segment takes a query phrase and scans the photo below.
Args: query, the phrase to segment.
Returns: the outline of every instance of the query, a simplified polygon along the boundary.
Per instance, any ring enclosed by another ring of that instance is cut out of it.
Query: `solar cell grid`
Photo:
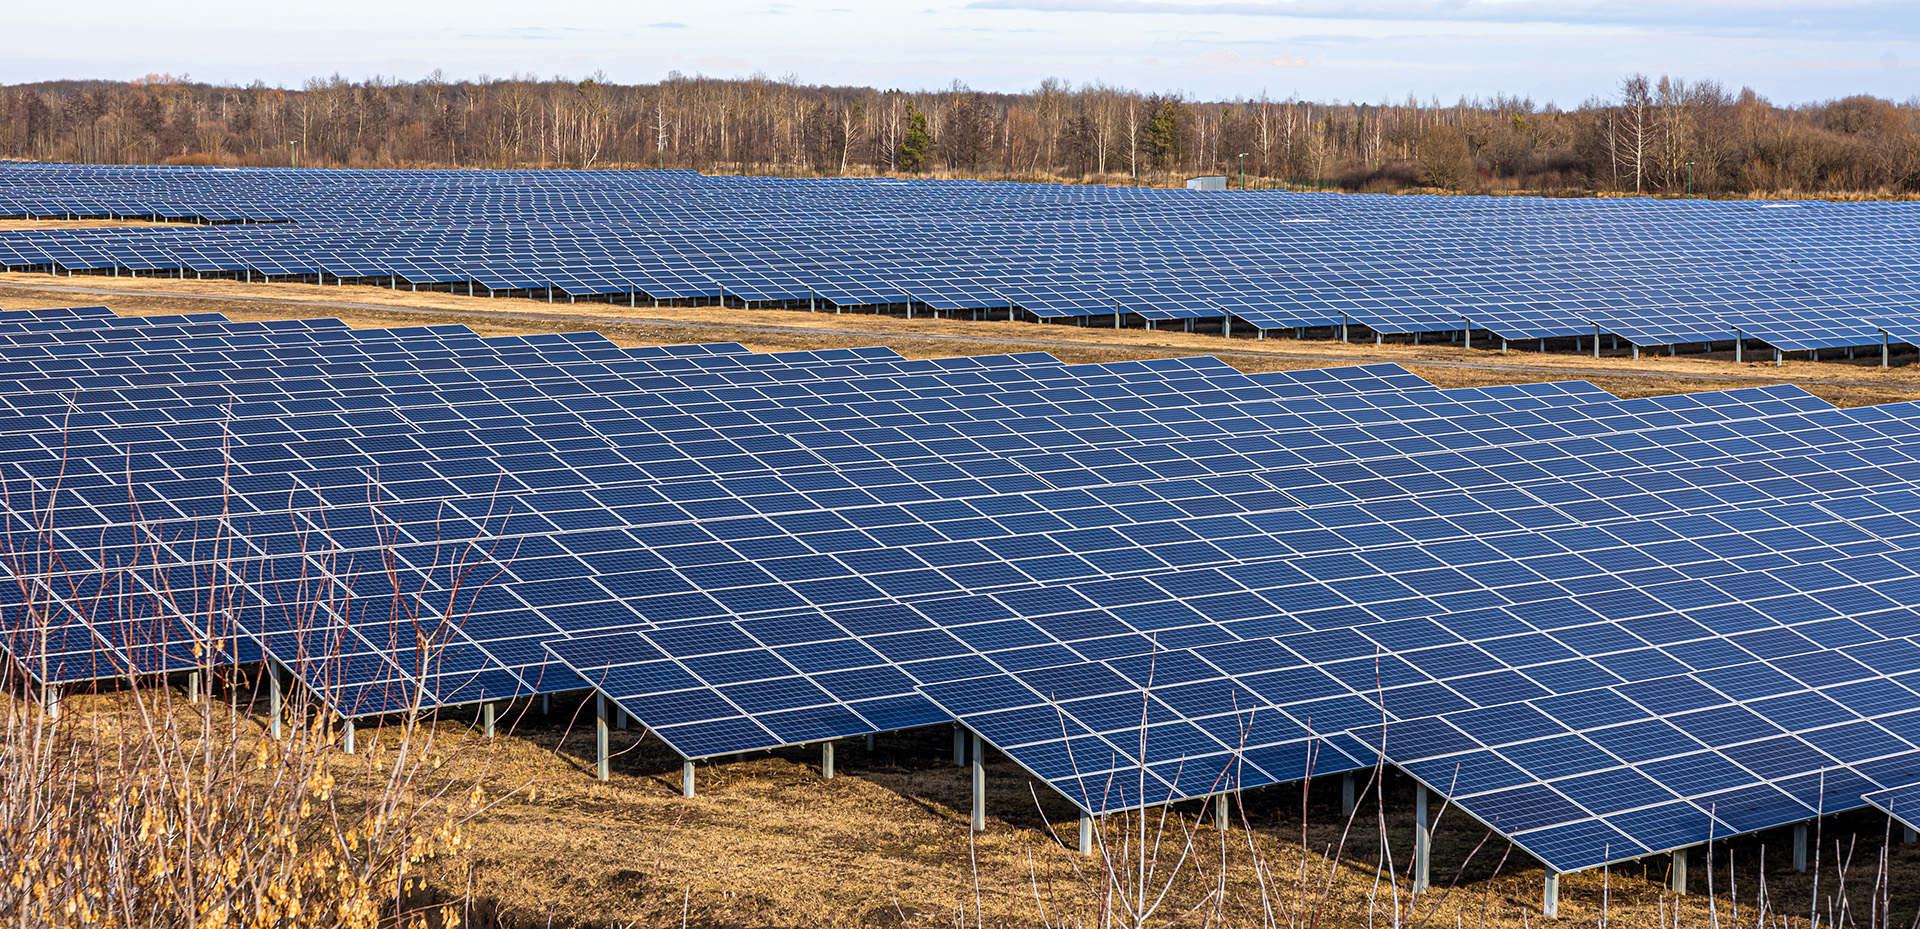
[[[362,483],[362,481],[358,479],[354,479],[351,483],[355,485]],[[1139,367],[1138,365],[1134,367]]]
[[[1150,320],[1216,318],[1226,311],[1261,329],[1353,323],[1388,332],[1457,330],[1462,314],[1508,339],[1580,336],[1598,324],[1640,345],[1731,339],[1731,320],[1743,317],[1782,349],[1880,341],[1871,319],[1907,327],[1920,283],[1901,272],[1903,250],[1914,246],[1910,205],[1828,204],[1767,211],[1731,203],[1376,197],[1257,192],[1210,198],[1169,191],[923,182],[894,184],[610,172],[502,172],[475,183],[426,172],[320,172],[23,165],[0,177],[0,210],[15,215],[196,215],[277,220],[283,224],[0,233],[0,263],[15,267],[131,268],[334,275],[392,284],[463,283],[618,299],[714,299],[726,285],[736,297],[863,304],[916,300],[929,309],[966,310],[1016,303],[1037,319],[1106,314],[1120,304]],[[1879,249],[1860,247],[1865,228]]]
[[[596,340],[480,340],[461,330],[345,336],[323,324],[260,331],[199,318],[119,323],[82,313],[0,317],[0,357],[0,465],[28,501],[62,480],[62,500],[9,513],[16,539],[29,512],[46,517],[69,568],[9,563],[32,588],[147,550],[174,567],[102,574],[107,601],[135,608],[64,619],[32,662],[51,681],[195,664],[194,630],[142,606],[163,583],[188,606],[239,592],[227,654],[252,661],[262,644],[346,713],[382,712],[415,683],[445,704],[596,685],[687,756],[698,757],[959,719],[1087,809],[1108,810],[1366,766],[1377,751],[1561,871],[1805,818],[1920,779],[1920,694],[1906,684],[1920,665],[1920,497],[1911,404],[1843,411],[1787,387],[1622,402],[1581,384],[1440,391],[1393,367],[1244,376],[1209,361],[1065,367],[1044,358],[913,363],[881,352],[743,356],[737,348],[617,353]],[[464,616],[439,668],[412,671],[400,617],[328,615],[308,630],[266,618],[304,571],[366,602],[395,600],[369,556],[384,551],[426,584],[400,599],[419,614]],[[1494,268],[1455,325],[1485,330],[1604,309],[1589,299],[1539,307]],[[511,547],[494,582],[454,600],[443,568],[474,545]],[[1408,280],[1419,263],[1359,252],[1323,280],[1349,290]],[[1748,293],[1744,311],[1805,336],[1846,317]],[[1397,302],[1361,293],[1341,305],[1408,320],[1453,304],[1437,292]],[[955,275],[923,274],[926,302],[985,290]],[[1173,307],[1194,294],[1116,277],[1145,305]],[[1639,334],[1668,339],[1709,315],[1672,311]],[[1163,261],[1128,257],[1111,272],[1187,278]],[[193,522],[193,500],[237,500],[225,521]],[[394,490],[381,514],[364,504],[373,470]],[[416,380],[451,359],[467,369],[457,383]],[[1711,286],[1669,282],[1661,299],[1711,296]],[[210,543],[223,530],[246,541],[237,560]],[[770,289],[778,276],[743,267],[739,284]],[[327,525],[324,551],[303,549],[300,532]],[[144,486],[134,513],[119,479]],[[67,408],[93,420],[58,427]]]

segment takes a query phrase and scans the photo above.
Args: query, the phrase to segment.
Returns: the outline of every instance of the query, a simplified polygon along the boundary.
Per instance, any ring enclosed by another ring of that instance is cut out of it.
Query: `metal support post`
[[[953,728],[953,762],[955,766],[964,766],[966,762],[966,745],[964,732],[957,722]]]
[[[1805,821],[1794,824],[1793,831],[1792,863],[1794,872],[1805,873],[1808,868],[1808,825]]]
[[[617,728],[621,730],[626,730],[629,726],[629,715],[624,708],[616,703],[616,708]]]
[[[1911,826],[1902,823],[1902,842],[1910,844],[1920,840],[1920,832],[1918,832]]]
[[[356,749],[355,737],[356,729],[354,718],[342,716],[341,720],[342,728],[342,749],[345,754],[354,754]]]
[[[1885,330],[1881,330],[1882,340],[1881,363],[1880,365],[1883,369],[1889,367],[1889,338],[1888,334]]]
[[[1735,337],[1734,342],[1735,363],[1743,363],[1743,336],[1737,327],[1733,329]]]
[[[684,798],[692,798],[696,796],[696,779],[695,762],[687,759],[683,762],[682,775],[682,792]]]
[[[550,704],[550,695],[544,694],[541,697],[541,714],[546,715],[551,713]]]
[[[1559,918],[1559,874],[1548,870],[1545,876],[1542,913],[1546,918]]]
[[[1231,338],[1231,313],[1223,314],[1223,338]]]
[[[200,703],[200,672],[196,671],[192,671],[188,673],[187,682],[187,690],[190,703]]]
[[[870,733],[865,736],[866,744],[866,751],[871,752],[876,751],[876,734]]]
[[[1349,342],[1349,331],[1347,314],[1342,311],[1342,317],[1340,331],[1341,340],[1343,344]]]
[[[1429,799],[1427,787],[1419,784],[1416,788],[1416,798],[1415,846],[1413,868],[1413,892],[1417,894],[1425,891],[1429,887],[1431,838],[1428,814]]]
[[[1776,348],[1774,350],[1774,358],[1776,367],[1781,367],[1783,364],[1783,355],[1780,349]]]
[[[1233,797],[1233,793],[1224,793],[1216,796],[1214,810],[1214,824],[1217,831],[1225,833],[1229,827],[1231,803]]]
[[[283,733],[282,718],[283,714],[282,707],[283,700],[282,685],[279,668],[270,661],[264,664],[269,685],[269,704],[268,708],[270,737],[277,740],[281,738]]]
[[[495,723],[496,711],[495,704],[490,701],[482,704],[481,711],[481,721],[484,736],[490,738],[495,737]]]
[[[1631,349],[1632,351],[1632,358],[1637,361],[1640,357],[1640,352],[1638,344],[1634,344]]]
[[[1079,850],[1082,855],[1092,855],[1094,848],[1094,817],[1089,813],[1081,812],[1079,822]]]
[[[46,716],[50,720],[57,720],[60,715],[61,696],[59,686],[55,684],[47,684],[43,691],[43,705]]]
[[[1687,872],[1688,864],[1688,850],[1683,848],[1674,850],[1671,854],[1670,876],[1669,885],[1672,892],[1679,895],[1687,894],[1688,876]]]
[[[834,743],[830,741],[822,742],[822,752],[821,769],[823,778],[832,779],[835,773],[834,768],[835,759],[834,754]]]
[[[975,735],[972,739],[972,815],[971,826],[974,831],[984,831],[986,820],[984,745],[979,736]]]
[[[608,715],[605,695],[595,693],[596,715],[595,739],[596,743],[596,762],[595,777],[602,782],[609,781],[610,771],[608,737]]]
[[[1350,772],[1342,775],[1342,816],[1351,817],[1354,813],[1357,805],[1356,792],[1356,782],[1353,774]]]
[[[1595,336],[1593,346],[1593,357],[1597,359],[1600,357],[1600,327],[1596,324],[1594,328]],[[1637,352],[1635,356],[1637,359]]]

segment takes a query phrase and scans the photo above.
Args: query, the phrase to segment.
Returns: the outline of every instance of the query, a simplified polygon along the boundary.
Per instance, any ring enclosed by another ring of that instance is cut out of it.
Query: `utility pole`
[[[1688,169],[1686,191],[1686,196],[1689,200],[1692,196],[1694,168],[1694,161],[1685,162]]]
[[[289,140],[290,154],[290,168],[297,168],[297,140]]]
[[[1247,188],[1245,166],[1245,159],[1248,153],[1239,153],[1238,157],[1240,162],[1240,189],[1244,192]]]

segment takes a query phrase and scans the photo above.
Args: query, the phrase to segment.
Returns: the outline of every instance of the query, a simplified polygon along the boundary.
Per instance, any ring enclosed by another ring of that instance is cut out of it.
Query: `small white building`
[[[1192,190],[1222,191],[1227,189],[1227,177],[1222,175],[1213,175],[1211,176],[1200,176],[1187,179],[1185,188]]]

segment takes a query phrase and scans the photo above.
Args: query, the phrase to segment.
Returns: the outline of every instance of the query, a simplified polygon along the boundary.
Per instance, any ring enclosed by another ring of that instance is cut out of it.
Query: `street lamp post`
[[[1686,164],[1688,169],[1687,180],[1686,196],[1690,199],[1692,195],[1693,183],[1693,176],[1694,162],[1689,160]]]
[[[297,140],[289,140],[288,144],[290,148],[290,168],[297,168]]]
[[[1245,159],[1248,153],[1240,153],[1238,157],[1240,161],[1240,189],[1244,191],[1246,186]]]

